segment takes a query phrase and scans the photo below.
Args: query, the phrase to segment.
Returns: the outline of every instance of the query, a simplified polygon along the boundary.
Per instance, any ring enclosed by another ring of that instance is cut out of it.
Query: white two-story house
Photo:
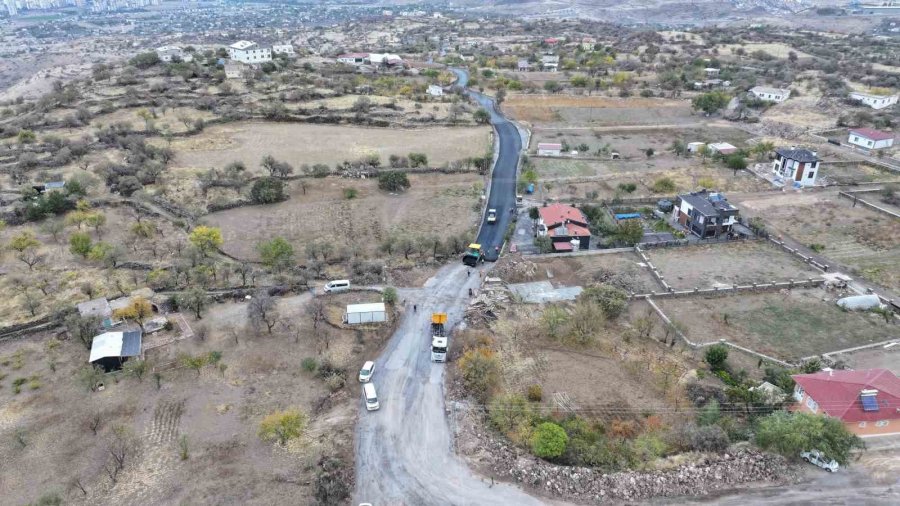
[[[775,158],[772,169],[778,179],[784,182],[785,185],[794,185],[795,183],[801,186],[810,186],[814,185],[819,171],[819,159],[816,152],[805,149],[792,148],[779,148],[775,150]]]
[[[248,64],[258,64],[271,61],[272,57],[271,48],[262,48],[252,41],[242,40],[231,44],[228,48],[229,59]]]

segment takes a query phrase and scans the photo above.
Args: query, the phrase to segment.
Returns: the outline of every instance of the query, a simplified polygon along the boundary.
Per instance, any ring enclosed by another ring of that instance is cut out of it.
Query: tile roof
[[[858,128],[850,130],[850,133],[875,141],[887,140],[895,138],[894,137],[893,133],[885,132],[869,128]]]
[[[557,203],[539,209],[539,214],[544,224],[549,229],[564,223],[568,220],[584,226],[588,224],[586,217],[579,209],[571,206]]]
[[[574,249],[572,244],[568,242],[554,242],[553,245],[553,249],[557,251],[571,251]]]
[[[563,225],[563,224],[550,228],[549,228],[548,234],[554,237],[579,237],[590,236],[590,232],[588,228],[575,223],[570,223]]]
[[[815,162],[819,160],[817,156],[812,151],[805,149],[797,149],[779,148],[774,151],[783,157],[803,163],[806,162]]]
[[[824,413],[847,422],[874,421],[900,418],[900,379],[887,369],[869,369],[856,371],[822,371],[812,374],[800,374],[792,376],[796,383],[817,403]],[[862,390],[877,390],[876,398],[878,411],[865,411],[859,395]]]

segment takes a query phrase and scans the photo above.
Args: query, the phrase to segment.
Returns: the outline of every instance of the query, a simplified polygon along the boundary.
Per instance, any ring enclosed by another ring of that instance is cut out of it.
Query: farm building
[[[805,412],[822,414],[840,419],[849,431],[863,437],[894,435],[900,434],[900,379],[887,369],[870,369],[856,371],[842,370],[838,371],[826,370],[811,374],[800,374],[791,376],[795,382],[794,398],[797,402],[795,410]]]
[[[779,103],[786,101],[790,96],[790,89],[784,89],[760,86],[757,86],[749,90],[749,91],[753,96],[761,100],[769,101]]]
[[[574,207],[562,204],[553,204],[539,209],[539,217],[536,227],[537,235],[550,237],[554,251],[559,252],[588,249],[590,245],[590,233],[588,220],[582,211]]]
[[[816,152],[805,149],[798,149],[793,148],[779,148],[775,150],[776,156],[773,165],[773,172],[787,184],[795,184],[801,186],[810,186],[814,184],[818,173],[819,164],[819,160]]]
[[[738,151],[738,148],[729,143],[725,142],[720,142],[718,143],[712,143],[708,145],[709,149],[712,153],[719,153],[723,155],[727,155],[735,153]]]
[[[125,330],[127,331],[107,332],[94,337],[89,358],[90,363],[101,367],[107,372],[120,369],[127,360],[141,355],[142,334],[141,330]]]
[[[296,55],[293,45],[289,44],[284,44],[282,45],[273,45],[272,49],[272,53],[276,55],[282,54],[289,57],[292,57]]]
[[[362,65],[366,63],[369,58],[369,53],[345,53],[347,54],[342,54],[337,57],[337,62],[346,64],[355,65]]]
[[[562,145],[559,143],[539,143],[537,152],[538,156],[561,156]]]
[[[739,210],[729,203],[722,194],[704,190],[702,191],[677,196],[673,211],[673,216],[681,225],[700,238],[717,237],[731,232],[733,226],[738,220]]]
[[[898,103],[898,94],[888,95],[882,95],[869,93],[855,92],[851,92],[848,98],[858,101],[862,104],[877,110],[886,108]]]
[[[156,53],[161,61],[167,63],[175,61],[192,62],[192,54],[184,52],[182,48],[178,46],[171,45],[169,46],[162,46],[155,49]]]
[[[693,153],[698,153],[702,150],[705,145],[706,147],[706,143],[702,142],[691,142],[687,144],[687,148],[688,152]]]
[[[850,130],[848,140],[850,144],[864,148],[873,150],[889,148],[893,145],[894,137],[892,133],[885,132],[869,128],[859,128]]]
[[[347,305],[345,313],[343,317],[343,322],[347,324],[357,324],[379,322],[385,322],[386,318],[385,303],[368,303],[366,304],[355,304]]]

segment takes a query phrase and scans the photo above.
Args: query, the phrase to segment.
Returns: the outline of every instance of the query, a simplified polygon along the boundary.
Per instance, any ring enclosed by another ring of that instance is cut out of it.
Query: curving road
[[[517,168],[522,147],[522,138],[516,126],[496,111],[493,99],[474,91],[469,90],[465,92],[491,114],[491,122],[497,136],[499,147],[491,178],[487,209],[497,209],[499,219],[493,224],[487,223],[485,214],[476,241],[483,246],[486,261],[494,261],[498,260],[497,248],[502,247],[506,231],[512,218],[510,210],[515,207],[516,183]],[[464,87],[467,85],[468,75],[463,69],[451,69],[458,77],[457,85]]]
[[[378,411],[366,412],[362,398],[356,437],[356,489],[354,497],[356,503],[368,502],[376,506],[447,504],[470,505],[537,505],[543,503],[513,486],[499,483],[492,485],[490,480],[474,474],[454,451],[452,433],[445,414],[443,378],[446,365],[430,362],[430,316],[432,312],[447,312],[450,328],[461,322],[468,299],[468,290],[479,287],[481,273],[473,271],[471,276],[467,275],[467,268],[457,261],[443,268],[421,289],[401,291],[401,297],[408,301],[400,324],[382,356],[376,360],[376,370],[373,377],[381,407]],[[493,246],[502,244],[505,229],[510,220],[509,208],[515,205],[515,176],[521,140],[515,126],[497,114],[492,115],[500,139],[500,154],[494,172],[488,201],[490,206],[506,210],[494,225],[484,224],[478,238],[495,260]],[[488,98],[473,93],[474,98],[489,106]],[[465,75],[461,75],[460,83],[465,85]]]

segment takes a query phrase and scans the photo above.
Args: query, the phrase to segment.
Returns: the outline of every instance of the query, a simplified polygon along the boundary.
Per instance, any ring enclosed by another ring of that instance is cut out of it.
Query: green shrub
[[[257,204],[267,204],[274,203],[286,200],[287,196],[284,191],[284,183],[280,180],[273,177],[263,177],[255,181],[251,189],[250,196],[252,201]]]
[[[624,311],[627,305],[628,295],[625,291],[613,286],[607,285],[600,285],[590,287],[585,289],[580,296],[581,299],[595,301],[601,308],[605,316],[610,319],[614,319],[620,316]]]
[[[654,181],[653,185],[651,186],[651,190],[655,193],[673,193],[677,190],[677,186],[675,182],[669,177],[663,177]]]
[[[385,287],[382,294],[383,301],[384,303],[392,305],[396,303],[398,299],[398,294],[396,288],[392,287]]]
[[[294,409],[283,411],[276,411],[265,417],[260,424],[258,433],[259,437],[265,441],[276,441],[283,445],[290,440],[299,437],[306,427],[308,421],[308,417],[304,412]]]
[[[557,424],[550,422],[544,422],[537,426],[532,436],[531,443],[531,447],[533,454],[541,458],[550,459],[559,457],[565,452],[568,441],[568,436],[563,428]]]
[[[406,173],[398,171],[386,171],[380,173],[378,177],[378,185],[381,190],[392,192],[399,192],[408,189],[411,185]]]
[[[853,449],[865,447],[862,440],[857,436],[849,432],[843,423],[837,418],[808,413],[793,413],[779,411],[762,418],[756,426],[755,437],[756,442],[761,448],[777,452],[790,459],[797,459],[801,451],[817,449],[844,466],[849,460]]]
[[[542,389],[541,385],[533,384],[528,387],[526,396],[529,401],[534,402],[542,402]]]
[[[621,183],[618,185],[618,189],[626,193],[633,193],[637,188],[636,184],[634,183]]]
[[[505,434],[509,435],[518,431],[521,427],[533,425],[536,415],[532,407],[521,395],[515,394],[509,394],[507,395],[499,396],[490,402],[488,406],[488,412],[489,418],[493,426],[499,431]]]
[[[318,366],[316,359],[312,357],[307,357],[302,360],[301,364],[301,368],[305,371],[309,373],[314,373]]]
[[[333,392],[337,391],[344,387],[346,381],[343,375],[339,374],[332,374],[325,379],[326,386]]]
[[[704,359],[713,371],[720,371],[725,369],[728,354],[728,350],[726,346],[719,344],[711,346],[705,353]]]
[[[358,195],[358,190],[354,188],[345,188],[343,191],[344,198],[348,200],[355,199]]]

